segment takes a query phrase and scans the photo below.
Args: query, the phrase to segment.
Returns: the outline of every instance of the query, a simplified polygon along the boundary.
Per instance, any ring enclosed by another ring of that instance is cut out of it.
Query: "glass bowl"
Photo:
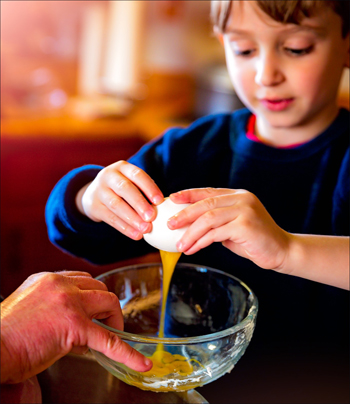
[[[91,350],[96,359],[102,366],[119,379],[129,384],[145,390],[158,391],[185,391],[212,382],[231,370],[242,356],[250,342],[255,327],[258,308],[257,298],[249,287],[233,276],[216,269],[198,265],[178,263],[173,274],[167,299],[164,332],[164,338],[158,337],[161,306],[162,264],[157,263],[135,265],[119,268],[101,275],[96,278],[106,284],[109,291],[114,292],[119,298],[124,317],[124,332],[114,329],[97,320],[93,320],[99,325],[113,332],[134,348],[148,357],[152,356],[158,348],[166,352],[161,359],[165,366],[175,358],[181,362],[179,366],[169,373],[165,370],[162,375],[152,374],[152,370],[144,373],[134,371],[122,364],[112,360],[99,352]]]

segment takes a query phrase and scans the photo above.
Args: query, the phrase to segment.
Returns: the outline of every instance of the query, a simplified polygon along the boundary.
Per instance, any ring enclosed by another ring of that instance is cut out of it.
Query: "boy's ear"
[[[223,47],[224,43],[223,34],[219,29],[218,27],[214,26],[214,33],[217,38]]]

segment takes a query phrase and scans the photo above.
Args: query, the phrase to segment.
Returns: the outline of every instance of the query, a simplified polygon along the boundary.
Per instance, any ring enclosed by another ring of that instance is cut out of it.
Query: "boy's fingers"
[[[127,178],[120,178],[115,181],[111,186],[112,191],[133,208],[136,212],[144,221],[148,222],[153,220],[156,216],[156,212],[153,206],[147,200],[143,195],[139,188]]]
[[[176,203],[194,203],[200,201],[204,199],[234,192],[234,190],[217,188],[193,188],[191,189],[183,190],[176,193],[170,195],[170,198]]]
[[[202,249],[210,245],[214,242],[222,242],[228,239],[231,229],[230,223],[226,223],[226,224],[219,227],[212,228],[205,232],[202,236],[197,239],[193,239],[193,236],[191,239],[194,243],[189,245],[188,249],[184,252],[189,255],[193,254]]]
[[[126,162],[120,162],[118,167],[121,173],[131,181],[137,188],[141,190],[151,203],[156,205],[160,203],[164,200],[164,196],[159,188],[153,180],[148,174],[138,167],[130,163]]]
[[[101,195],[100,200],[103,205],[109,210],[130,226],[136,230],[142,233],[151,230],[151,224],[144,221],[142,219],[128,203],[121,197],[115,194],[112,190],[108,189]]]
[[[120,339],[117,335],[91,322],[88,332],[88,346],[93,349],[102,353],[113,360],[121,363],[136,371],[144,372],[150,370],[152,363],[150,359],[145,358],[142,354],[135,350],[125,342]]]
[[[202,215],[193,223],[183,236],[177,245],[177,248],[181,251],[190,254],[215,242],[222,241],[230,237],[228,235],[224,230],[226,225],[236,219],[239,214],[239,210],[231,207],[218,208]],[[196,247],[196,251],[193,248],[194,245]]]
[[[203,216],[203,217],[206,220],[214,217],[213,211],[220,208],[231,207],[236,203],[236,199],[234,195],[229,193],[223,194],[219,193],[215,196],[211,192],[211,197],[207,197],[199,200],[195,203],[193,203],[168,220],[168,225],[170,229],[176,229],[192,223]],[[204,215],[207,213],[208,211],[208,215]]]
[[[117,230],[121,233],[130,238],[134,240],[138,240],[142,239],[142,233],[134,228],[128,224],[126,222],[116,215],[104,205],[100,204],[99,211],[99,217],[101,220]]]

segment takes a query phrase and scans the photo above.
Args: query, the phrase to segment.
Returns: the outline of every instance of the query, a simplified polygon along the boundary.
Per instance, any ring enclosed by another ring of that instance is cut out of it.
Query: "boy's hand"
[[[164,196],[158,187],[148,174],[139,168],[125,161],[119,161],[101,170],[94,180],[79,191],[76,198],[76,204],[80,212],[94,221],[103,221],[130,238],[137,240],[141,239],[143,234],[151,231],[152,227],[150,222],[155,219],[156,213],[152,204],[157,205],[164,201]]]
[[[117,329],[123,330],[123,317],[118,298],[114,293],[108,292],[105,284],[92,278],[90,274],[83,272],[64,271],[57,273],[40,273],[30,276],[20,287],[1,303],[1,383],[18,383],[37,374],[71,351],[78,353],[85,353],[89,347],[100,352],[113,359],[137,371],[146,371],[150,369],[151,361],[145,362],[145,357],[121,340],[113,333],[94,323],[92,319],[105,319],[104,323]]]
[[[171,230],[187,225],[191,225],[177,245],[178,250],[191,255],[214,242],[220,242],[234,253],[251,260],[261,267],[267,269],[277,269],[282,268],[288,250],[289,238],[288,233],[279,227],[273,220],[257,197],[248,191],[242,190],[204,188],[184,190],[169,196],[176,203],[193,203],[168,221],[168,225]]]

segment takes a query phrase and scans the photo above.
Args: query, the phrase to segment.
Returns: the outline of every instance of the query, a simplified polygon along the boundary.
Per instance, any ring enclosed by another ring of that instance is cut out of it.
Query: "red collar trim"
[[[256,117],[253,113],[249,118],[248,120],[246,134],[247,138],[253,141],[260,143],[264,143],[255,134],[255,129]],[[281,146],[280,146],[276,148],[283,149],[289,149],[297,147],[305,143],[296,143],[291,145]]]

